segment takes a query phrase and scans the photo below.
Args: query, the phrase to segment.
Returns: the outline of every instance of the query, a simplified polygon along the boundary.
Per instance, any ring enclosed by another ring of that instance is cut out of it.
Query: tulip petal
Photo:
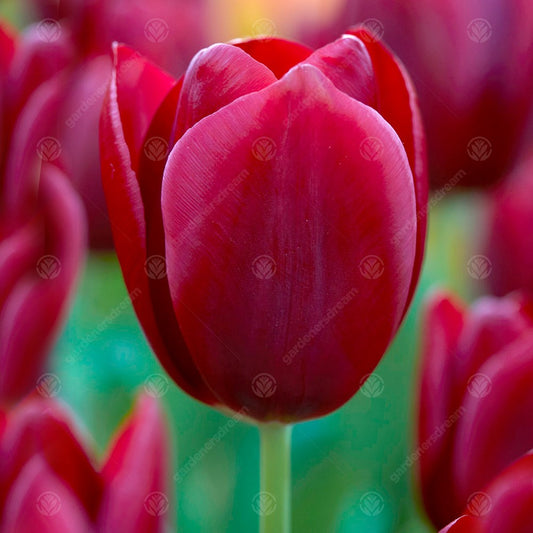
[[[460,404],[469,380],[480,368],[486,361],[533,328],[533,315],[528,308],[529,302],[517,293],[501,299],[486,297],[480,299],[474,303],[468,312],[462,334],[458,340],[456,348],[456,356],[453,367],[453,375],[452,394],[456,405]]]
[[[481,489],[496,475],[516,458],[529,450],[533,444],[533,426],[523,421],[528,420],[533,409],[533,398],[531,394],[533,387],[533,332],[530,331],[519,339],[504,348],[479,369],[479,374],[486,383],[483,388],[477,389],[470,387],[463,400],[464,414],[457,426],[456,445],[453,458],[456,491],[465,501],[474,492]],[[504,438],[494,438],[495,434]]]
[[[468,515],[464,515],[454,521],[439,531],[439,533],[484,533],[478,520],[473,517]]]
[[[9,29],[3,20],[0,24],[0,75],[5,76],[8,70],[12,60],[14,54],[15,48],[15,37],[10,27]]]
[[[377,82],[377,109],[381,116],[390,123],[397,133],[402,141],[414,176],[417,206],[416,228],[417,234],[417,251],[410,292],[409,303],[415,291],[423,261],[427,228],[428,177],[425,136],[418,100],[414,86],[410,77],[402,63],[380,42],[368,34],[368,30],[361,28],[354,28],[347,33],[360,38],[365,45],[371,57]],[[398,242],[402,242],[404,237],[409,235],[413,227],[405,227],[394,237]]]
[[[483,526],[479,531],[483,533],[511,532],[516,533],[530,533],[533,529],[533,516],[531,512],[533,505],[533,488],[532,484],[533,474],[533,454],[530,452],[518,459],[493,480],[484,490],[490,499],[490,510],[479,520]]]
[[[254,38],[256,39],[234,40],[231,44],[243,50],[257,61],[263,64],[271,70],[278,79],[284,75],[293,67],[307,58],[312,53],[311,49],[301,44],[277,38]]]
[[[92,531],[91,524],[80,502],[76,498],[47,465],[44,459],[38,455],[31,458],[19,475],[11,490],[3,512],[2,533],[34,532],[45,533],[88,533]]]
[[[377,108],[376,93],[376,81],[374,75],[372,62],[367,50],[361,40],[351,35],[347,35],[317,50],[301,63],[315,66],[332,81],[337,88],[352,97],[372,107]]]
[[[170,468],[169,462],[168,437],[162,413],[156,399],[143,395],[138,401],[133,416],[122,430],[107,459],[102,474],[107,486],[102,502],[98,531],[113,533],[117,531],[127,531],[133,533],[146,533],[163,531],[169,515],[169,476]]]
[[[157,109],[176,81],[169,75],[128,47],[114,44],[113,48],[114,58],[114,69],[117,103],[124,137],[130,153],[132,168],[136,171],[139,155],[146,132]]]
[[[19,476],[25,465],[37,456],[46,462],[47,467],[76,498],[84,506],[87,513],[92,519],[96,518],[103,489],[103,485],[98,474],[80,443],[80,438],[72,431],[72,418],[61,405],[52,400],[33,400],[25,403],[9,414],[5,431],[1,441],[0,454],[0,508],[8,495],[7,491]]]
[[[186,130],[203,118],[211,114],[239,97],[264,88],[276,81],[274,74],[265,66],[237,47],[224,44],[216,44],[199,52],[192,60],[184,76],[183,86],[177,111],[177,129],[175,139],[180,138]]]
[[[38,208],[40,251],[36,255],[32,266],[12,289],[0,312],[0,336],[3,340],[0,356],[1,373],[0,378],[0,397],[9,400],[15,399],[34,388],[49,350],[54,342],[65,317],[83,258],[85,243],[85,227],[82,207],[77,196],[62,173],[53,165],[43,165],[37,202]]]
[[[193,126],[174,147],[165,170],[162,201],[170,287],[175,309],[185,340],[204,378],[223,403],[236,410],[244,405],[256,419],[298,420],[326,414],[348,400],[358,389],[362,378],[376,366],[397,327],[404,309],[413,268],[415,235],[397,247],[389,245],[394,232],[415,216],[413,180],[401,142],[387,123],[373,110],[341,92],[314,66],[298,65],[280,81],[259,92],[241,98]],[[379,138],[384,148],[379,161],[371,161],[354,148],[370,137]],[[253,385],[265,377],[276,384],[275,395],[254,394]]]
[[[136,120],[137,108],[131,106],[135,98],[153,99],[156,101],[141,103],[140,108],[145,110],[143,124],[151,121],[156,110],[155,104],[160,105],[173,88],[164,82],[154,99],[155,88],[150,89],[149,73],[157,67],[142,67],[146,62],[124,47],[116,47],[115,52],[115,65],[109,89],[104,101],[100,126],[100,137],[102,176],[117,254],[120,262],[125,282],[138,318],[151,345],[165,369],[181,388],[194,397],[209,404],[213,403],[214,399],[199,375],[177,331],[172,331],[172,327],[160,331],[155,318],[157,311],[152,304],[147,272],[152,258],[146,254],[146,223],[142,195],[134,168],[135,148],[126,141],[125,127],[128,123],[132,128]],[[142,64],[135,69],[147,73],[141,77],[142,86],[136,86],[136,77],[125,77],[120,74],[126,72],[131,61]],[[126,122],[122,123],[123,115],[132,115]],[[119,93],[129,97],[118,98]],[[172,317],[169,326],[175,325]],[[120,107],[121,102],[129,107]],[[141,134],[146,137],[146,130]]]
[[[418,443],[419,449],[426,448],[419,462],[422,495],[427,513],[435,524],[446,523],[449,519],[449,513],[454,513],[456,504],[450,501],[451,472],[448,464],[445,460],[451,452],[456,419],[461,413],[452,403],[451,391],[452,373],[449,369],[454,364],[453,355],[463,327],[465,311],[462,304],[449,294],[441,292],[433,294],[427,304],[423,329],[424,333],[421,350],[421,383],[419,399]],[[441,514],[443,507],[441,503],[444,495],[448,504],[445,517]],[[446,423],[452,423],[449,428]]]

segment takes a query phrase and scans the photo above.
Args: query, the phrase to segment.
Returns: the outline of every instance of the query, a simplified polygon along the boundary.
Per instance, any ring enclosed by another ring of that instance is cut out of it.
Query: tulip
[[[517,289],[526,290],[533,294],[533,234],[530,230],[533,226],[533,152],[494,193],[489,234],[489,241],[487,255],[492,265],[492,271],[490,276],[487,280],[495,294],[502,295]]]
[[[533,428],[526,422],[533,407],[533,308],[530,301],[519,295],[513,295],[500,299],[489,297],[480,299],[468,309],[453,296],[441,293],[433,296],[427,306],[423,331],[421,382],[419,409],[418,444],[420,449],[419,474],[424,506],[431,520],[438,529],[460,514],[470,497],[485,486],[501,471],[533,446]]]
[[[533,102],[533,6],[529,0],[510,2],[505,0],[409,0],[345,0],[345,8],[335,25],[306,40],[322,42],[350,23],[363,23],[369,30],[373,40],[383,40],[398,54],[412,76],[416,87],[427,132],[430,181],[435,189],[449,184],[461,187],[477,187],[490,186],[503,178],[516,160],[520,144],[524,142],[524,127]],[[453,178],[462,170],[459,183]]]
[[[5,415],[4,429],[0,433],[0,529],[7,533],[20,531],[75,532],[96,531],[100,532],[123,531],[144,533],[163,531],[168,515],[169,500],[167,435],[162,414],[156,400],[143,395],[138,401],[133,413],[114,439],[101,468],[97,467],[74,427],[71,416],[60,404],[52,400],[27,400]]]
[[[6,83],[17,59],[15,42],[6,30],[0,29],[0,43],[3,67],[0,82],[0,104],[10,111],[9,105],[20,106],[20,112],[13,124],[6,120],[2,123],[2,150],[0,157],[0,365],[0,399],[6,402],[15,401],[34,388],[45,366],[45,361],[63,322],[77,277],[84,250],[84,223],[81,204],[62,171],[48,162],[54,149],[53,143],[47,144],[44,132],[48,129],[48,118],[39,114],[41,102],[52,102],[53,86],[45,84],[22,104],[23,95],[19,95],[16,102],[11,97]],[[4,120],[8,113],[2,113]]]
[[[198,400],[226,411],[233,411],[261,423],[261,490],[274,495],[278,504],[275,514],[261,516],[261,533],[289,531],[290,423],[328,414],[352,397],[379,361],[400,324],[416,286],[424,248],[427,187],[423,133],[412,86],[403,68],[382,45],[368,45],[356,36],[347,35],[317,51],[281,39],[259,39],[214,45],[199,52],[178,81],[125,46],[114,47],[114,71],[102,112],[100,141],[103,181],[118,254],[127,288],[138,294],[132,304],[158,358],[179,386]]]
[[[301,45],[276,39],[242,41],[233,45],[217,44],[198,53],[179,82],[125,46],[115,47],[115,69],[103,110],[101,128],[102,170],[117,252],[128,289],[142,289],[133,306],[157,356],[178,385],[202,402],[238,412],[246,407],[248,416],[259,421],[293,422],[327,414],[347,401],[359,389],[362,378],[376,366],[401,322],[418,277],[425,238],[425,202],[424,147],[414,93],[402,67],[382,45],[368,45],[356,36],[345,36],[314,53]]]
[[[15,95],[25,95],[50,78],[52,73],[58,76],[56,90],[61,102],[59,106],[50,108],[43,105],[41,112],[54,119],[46,136],[53,138],[61,149],[61,159],[56,162],[65,172],[83,199],[88,220],[90,245],[94,249],[109,249],[113,245],[110,226],[101,183],[98,149],[98,122],[104,94],[110,78],[111,68],[108,53],[112,41],[119,40],[133,46],[153,60],[175,73],[181,72],[195,51],[205,43],[205,2],[157,0],[148,3],[138,0],[113,0],[53,2],[37,0],[31,3],[42,19],[25,30],[16,49],[17,68],[12,68],[22,80],[13,75],[8,84]],[[12,113],[16,116],[19,110],[15,109]]]
[[[498,533],[502,532],[527,533],[533,531],[533,522],[531,511],[533,504],[533,485],[531,481],[533,477],[533,455],[531,452],[516,460],[512,465],[499,475],[481,492],[475,495],[467,505],[466,514],[444,528],[440,533]]]

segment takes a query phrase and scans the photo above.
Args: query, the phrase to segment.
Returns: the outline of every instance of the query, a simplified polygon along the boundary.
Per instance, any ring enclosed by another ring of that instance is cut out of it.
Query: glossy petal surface
[[[242,98],[194,126],[174,147],[165,171],[163,187],[163,217],[165,225],[169,281],[175,309],[189,349],[203,376],[220,400],[236,410],[245,405],[256,418],[288,420],[319,416],[341,405],[357,391],[360,379],[376,365],[399,323],[407,297],[406,279],[411,280],[416,236],[412,235],[400,249],[390,245],[390,235],[415,216],[412,176],[401,144],[392,129],[372,110],[337,90],[314,66],[299,66],[277,83],[260,92]],[[384,151],[379,161],[370,161],[354,148],[370,136],[383,139]],[[266,398],[252,388],[257,377],[266,374],[276,381],[276,393]],[[364,269],[369,258],[385,266],[376,280]],[[297,353],[290,352],[306,335],[309,339]]]

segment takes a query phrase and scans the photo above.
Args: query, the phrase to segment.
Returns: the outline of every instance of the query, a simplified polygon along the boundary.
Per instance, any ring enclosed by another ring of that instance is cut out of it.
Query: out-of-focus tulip
[[[444,528],[440,533],[530,533],[533,529],[533,516],[531,512],[533,505],[533,453],[528,453],[517,460],[500,474],[482,491],[474,495],[467,505],[465,514],[451,524]]]
[[[436,527],[442,527],[460,514],[470,498],[504,468],[531,448],[533,444],[533,428],[527,423],[533,406],[533,309],[531,302],[515,294],[502,299],[482,298],[468,310],[453,297],[445,294],[437,294],[430,301],[426,310],[422,350],[422,365],[418,441],[421,454],[419,465],[422,495],[426,511]]]
[[[517,156],[528,115],[531,111],[533,99],[533,4],[528,0],[423,0],[346,0],[346,7],[336,26],[309,40],[326,40],[351,23],[364,23],[375,40],[383,39],[405,63],[420,96],[421,108],[427,132],[430,181],[435,188],[449,183],[460,186],[490,186],[505,176]],[[460,182],[454,179],[462,170]]]
[[[206,2],[202,0],[156,0],[147,3],[141,0],[110,0],[53,2],[40,0],[31,2],[43,19],[27,29],[21,37],[16,55],[18,59],[16,73],[23,80],[11,79],[9,85],[15,94],[25,94],[50,77],[50,72],[58,73],[56,89],[60,104],[55,107],[42,106],[41,112],[55,118],[45,135],[54,141],[62,155],[56,162],[71,180],[82,197],[88,217],[90,243],[92,248],[112,248],[112,236],[101,183],[98,151],[98,122],[104,94],[109,82],[111,67],[109,56],[112,42],[116,40],[133,46],[158,64],[175,74],[182,72],[195,51],[206,43]]]
[[[15,100],[8,90],[9,73],[15,73],[12,64],[17,59],[15,42],[7,33],[0,31],[3,62],[0,104],[10,112],[9,104],[20,103],[20,113],[11,121],[2,121],[2,149],[0,159],[0,400],[14,401],[33,389],[44,367],[44,362],[63,320],[83,257],[85,234],[82,205],[63,173],[47,161],[54,152],[54,143],[48,143],[43,133],[48,127],[48,116],[38,114],[42,101],[48,101],[53,88],[46,83],[21,105],[22,94]],[[2,119],[13,115],[2,112]]]
[[[162,414],[156,400],[143,395],[138,401],[132,415],[119,432],[106,457],[101,469],[97,467],[74,429],[71,417],[60,404],[51,400],[27,400],[14,410],[5,414],[4,428],[0,433],[0,528],[2,532],[37,531],[60,533],[131,531],[141,533],[162,532],[167,522],[170,499],[168,477],[168,438]]]
[[[492,264],[492,271],[488,280],[494,293],[500,295],[519,289],[526,290],[533,294],[533,153],[531,153],[494,194],[491,217],[491,225],[488,250],[487,254]]]
[[[115,69],[102,114],[101,131],[102,172],[117,251],[128,290],[139,292],[133,303],[142,326],[162,364],[184,390],[205,403],[237,411],[244,409],[256,420],[296,421],[326,414],[348,401],[379,361],[396,332],[416,285],[425,241],[426,183],[424,141],[413,88],[403,69],[383,46],[366,44],[364,32],[346,36],[314,52],[298,44],[276,39],[259,39],[212,46],[198,53],[179,82],[126,47],[115,47]]]

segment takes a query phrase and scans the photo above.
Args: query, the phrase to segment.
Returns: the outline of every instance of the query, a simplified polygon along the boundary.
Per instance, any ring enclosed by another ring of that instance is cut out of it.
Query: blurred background
[[[0,14],[19,30],[45,19],[56,20],[87,48],[92,32],[104,40],[126,40],[178,75],[196,50],[213,42],[264,34],[296,39],[316,48],[333,39],[349,26],[360,22],[397,52],[410,71],[419,92],[428,134],[432,191],[429,206],[429,234],[425,265],[417,294],[398,336],[371,378],[351,401],[329,417],[295,425],[292,446],[294,532],[434,532],[424,515],[417,490],[414,464],[394,483],[390,476],[410,457],[415,445],[417,377],[421,303],[435,287],[448,287],[469,302],[480,295],[498,291],[491,283],[497,274],[497,261],[489,252],[496,194],[528,156],[531,136],[531,44],[524,36],[533,34],[533,15],[526,16],[503,1],[463,2],[360,0],[179,0],[171,10],[162,0],[152,3],[107,1],[105,27],[83,19],[84,0],[57,2],[1,0]],[[171,425],[174,454],[173,468],[177,500],[173,509],[179,531],[193,533],[256,531],[258,519],[251,503],[259,488],[259,437],[256,429],[241,422],[227,425],[230,419],[191,399],[170,381],[149,348],[132,309],[116,258],[101,227],[91,235],[91,247],[65,327],[49,361],[47,395],[60,398],[73,408],[98,453],[103,453],[114,431],[130,409],[136,392],[143,390],[163,401]],[[99,197],[97,172],[80,178],[80,190],[86,201],[90,219],[102,217],[96,206]],[[133,32],[128,20],[136,10],[142,11],[143,24]],[[217,444],[207,451],[203,446],[215,436]],[[85,165],[83,156],[76,157],[75,165]],[[147,27],[156,18],[163,26]],[[369,495],[377,505],[368,506]],[[103,54],[108,41],[97,52]]]

